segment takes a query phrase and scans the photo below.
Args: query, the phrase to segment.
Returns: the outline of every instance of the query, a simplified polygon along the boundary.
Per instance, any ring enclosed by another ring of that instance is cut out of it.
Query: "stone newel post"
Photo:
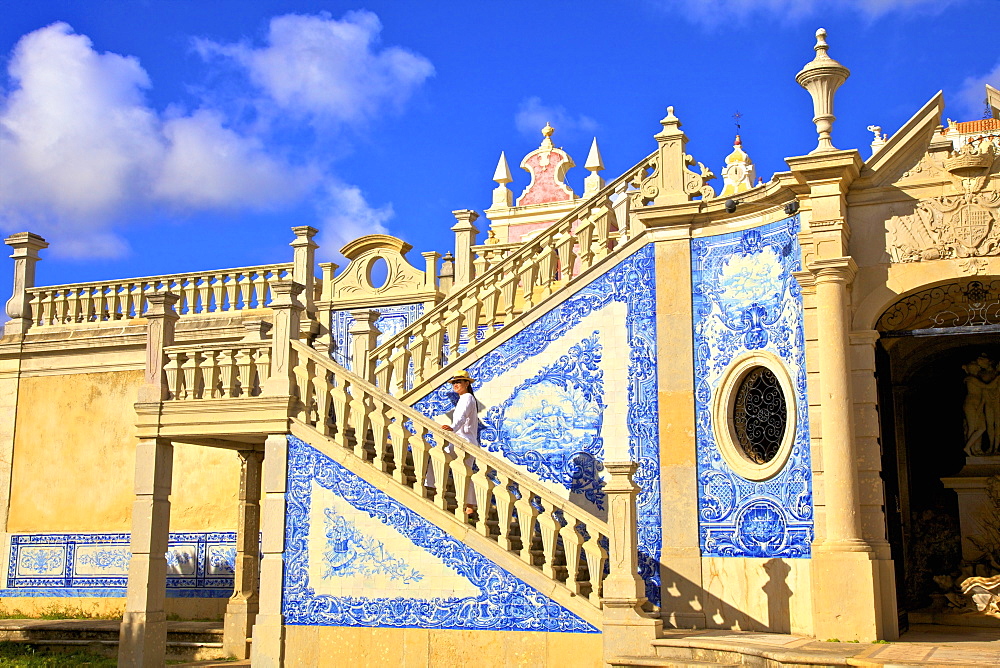
[[[179,299],[177,294],[167,293],[155,293],[147,296],[148,309],[145,317],[148,322],[147,326],[145,380],[145,385],[139,388],[138,403],[150,403],[162,401],[167,398],[167,385],[164,372],[165,358],[164,348],[173,345],[176,322],[180,317],[173,308]]]
[[[377,347],[377,338],[381,333],[375,325],[380,315],[378,311],[372,310],[359,310],[350,312],[354,321],[349,329],[351,344],[351,368],[356,374],[369,381],[373,381],[373,362],[370,358],[370,352]]]
[[[7,237],[3,242],[14,250],[10,257],[15,260],[13,292],[6,305],[6,313],[12,319],[4,325],[4,335],[24,334],[31,325],[31,317],[27,290],[34,287],[36,262],[40,259],[39,251],[48,247],[48,243],[41,236],[28,232],[20,232]]]
[[[292,280],[303,287],[303,296],[302,300],[307,318],[314,318],[315,278],[314,270],[315,264],[315,250],[320,246],[312,240],[319,231],[311,226],[296,226],[291,229],[297,238],[289,244],[294,248]],[[308,323],[303,323],[308,330]]]
[[[278,395],[289,395],[294,382],[290,340],[299,338],[301,314],[304,308],[297,299],[303,289],[302,285],[292,281],[279,281],[271,284],[272,300],[270,307],[274,315],[272,334],[271,375],[262,388],[262,394],[273,396]]]
[[[631,478],[639,466],[634,462],[605,462],[604,466],[610,474],[610,479],[604,489],[608,499],[609,549],[609,573],[603,583],[604,629],[603,627],[605,662],[619,656],[641,654],[648,651],[649,643],[656,638],[662,628],[662,623],[659,619],[645,614],[640,607],[646,602],[644,583],[638,573],[637,507],[636,500],[639,489]]]
[[[238,452],[241,463],[241,475],[239,493],[239,508],[234,569],[234,592],[226,608],[223,644],[224,651],[238,658],[249,658],[249,645],[247,641],[251,634],[253,623],[258,611],[259,599],[257,590],[260,517],[260,504],[262,464],[264,453],[260,451],[248,450]]]
[[[471,210],[457,210],[452,212],[458,222],[451,229],[455,234],[455,264],[454,287],[460,287],[466,285],[473,279],[473,254],[471,249],[475,242],[476,236],[479,231],[473,224],[478,218],[478,214]]]

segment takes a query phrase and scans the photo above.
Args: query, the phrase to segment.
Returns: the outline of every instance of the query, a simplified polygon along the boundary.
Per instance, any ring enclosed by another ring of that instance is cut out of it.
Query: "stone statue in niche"
[[[964,415],[965,453],[970,456],[988,456],[1000,454],[1000,364],[995,363],[984,354],[973,361],[962,366],[967,375],[965,379],[966,395],[963,405]]]

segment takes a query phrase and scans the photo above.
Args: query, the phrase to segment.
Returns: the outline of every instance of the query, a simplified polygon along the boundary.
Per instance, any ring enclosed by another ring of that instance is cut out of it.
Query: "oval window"
[[[775,374],[767,367],[757,367],[750,370],[743,378],[737,390],[733,410],[732,420],[737,442],[749,460],[758,464],[766,464],[774,459],[781,446],[787,422],[787,408],[783,391]]]

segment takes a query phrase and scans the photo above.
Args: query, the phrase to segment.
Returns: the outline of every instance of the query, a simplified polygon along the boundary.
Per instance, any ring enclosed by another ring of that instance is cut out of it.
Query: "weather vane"
[[[737,134],[740,134],[741,127],[740,122],[741,117],[742,119],[742,114],[737,110],[733,115],[736,127]]]

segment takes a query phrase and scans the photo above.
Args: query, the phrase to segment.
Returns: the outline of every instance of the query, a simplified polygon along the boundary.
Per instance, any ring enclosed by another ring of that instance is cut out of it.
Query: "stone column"
[[[303,303],[307,317],[314,315],[315,279],[314,269],[315,263],[315,249],[319,247],[312,239],[319,231],[311,226],[297,226],[291,228],[296,237],[294,241],[289,244],[294,248],[292,280],[303,287]]]
[[[286,434],[269,434],[266,439],[263,465],[262,550],[263,556],[260,569],[259,611],[254,622],[251,647],[251,663],[256,668],[276,668],[282,666],[284,653],[284,632],[282,607],[284,563],[283,556],[284,551],[288,447]]]
[[[377,310],[362,310],[351,311],[351,315],[354,320],[349,329],[351,352],[351,370],[358,375],[371,382],[373,378],[374,369],[373,360],[369,359],[371,351],[377,347],[377,339],[381,332],[377,328],[375,324],[380,315]]]
[[[239,493],[239,511],[237,523],[236,552],[234,566],[234,592],[227,606],[224,625],[223,650],[230,655],[240,659],[249,658],[249,639],[258,609],[259,599],[257,590],[259,570],[260,538],[260,504],[263,451],[246,450],[238,452],[241,463],[241,475]]]
[[[632,477],[639,465],[634,462],[605,462],[605,469],[610,473],[610,479],[604,489],[607,496],[609,535],[609,573],[603,584],[604,627],[604,661],[609,662],[615,657],[626,655],[640,655],[649,652],[649,643],[657,637],[662,627],[660,620],[645,614],[640,607],[646,602],[645,585],[638,573],[638,551],[636,498],[639,490]]]
[[[164,609],[167,570],[166,553],[168,545],[173,446],[167,439],[141,439],[136,447],[135,468],[135,499],[132,511],[131,556],[129,568],[126,607],[120,630],[118,663],[122,666],[164,666],[167,629],[166,615]]]
[[[291,281],[279,281],[271,284],[272,300],[270,307],[273,312],[271,367],[271,375],[262,388],[262,394],[272,396],[285,396],[290,394],[294,382],[290,340],[299,338],[301,314],[304,308],[296,299],[303,289],[302,285]]]
[[[424,284],[424,289],[429,290],[437,290],[437,264],[441,258],[441,254],[435,251],[421,253],[425,261]]]
[[[853,552],[870,552],[871,548],[861,534],[858,481],[855,468],[853,409],[851,393],[847,319],[847,287],[856,272],[856,265],[851,257],[816,261],[809,267],[815,276],[817,311],[817,331],[819,347],[821,426],[823,448],[823,472],[826,518],[826,535],[816,549]]]
[[[462,287],[473,280],[473,256],[472,247],[475,243],[476,237],[479,231],[473,224],[478,218],[478,214],[471,210],[457,210],[452,212],[458,222],[451,229],[455,234],[454,287]]]
[[[6,302],[6,313],[12,319],[4,325],[4,335],[24,334],[32,324],[29,302],[27,290],[35,286],[35,267],[40,258],[39,251],[48,247],[48,243],[41,236],[28,232],[20,232],[7,237],[3,242],[14,250],[11,256],[15,261],[13,291],[11,298]]]
[[[164,369],[166,359],[164,349],[174,344],[175,326],[179,316],[173,308],[179,299],[177,294],[166,292],[147,295],[148,310],[145,315],[147,322],[145,384],[139,388],[138,403],[152,403],[159,402],[167,398],[167,386]]]

